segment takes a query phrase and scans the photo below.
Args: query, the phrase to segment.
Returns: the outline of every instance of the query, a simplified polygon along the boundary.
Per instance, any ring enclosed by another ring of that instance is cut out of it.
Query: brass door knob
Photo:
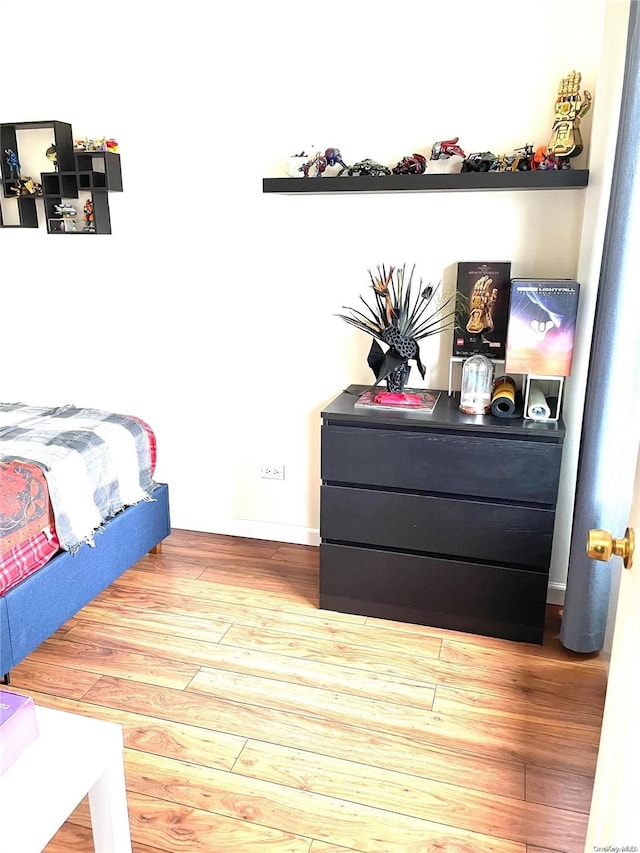
[[[588,532],[587,555],[592,559],[608,562],[613,555],[623,557],[624,568],[631,568],[632,564],[635,545],[635,536],[633,528],[626,528],[625,538],[615,539],[609,531],[593,529]]]

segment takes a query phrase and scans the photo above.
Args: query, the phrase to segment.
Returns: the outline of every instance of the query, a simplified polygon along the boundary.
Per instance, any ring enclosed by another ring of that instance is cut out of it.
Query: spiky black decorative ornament
[[[377,267],[377,275],[368,270],[376,303],[372,307],[361,295],[360,299],[369,313],[343,306],[343,310],[351,313],[336,315],[374,338],[367,359],[376,379],[376,383],[386,379],[389,392],[402,393],[408,379],[410,368],[409,360],[414,359],[423,380],[425,375],[425,368],[421,360],[418,341],[444,331],[453,325],[454,310],[444,313],[448,306],[453,303],[453,297],[433,304],[440,285],[423,287],[421,278],[416,296],[412,290],[415,265],[406,279],[406,265],[397,268],[390,265],[388,272],[384,265]],[[385,343],[388,348],[385,353],[378,341]]]

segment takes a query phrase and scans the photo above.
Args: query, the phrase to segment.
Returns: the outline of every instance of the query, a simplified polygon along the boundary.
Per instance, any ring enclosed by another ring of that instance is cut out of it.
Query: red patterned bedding
[[[60,549],[46,479],[39,466],[18,460],[0,463],[0,596],[48,562]],[[157,452],[156,438],[152,429],[142,419],[134,418],[143,426],[148,437],[151,456],[151,472],[155,471]]]

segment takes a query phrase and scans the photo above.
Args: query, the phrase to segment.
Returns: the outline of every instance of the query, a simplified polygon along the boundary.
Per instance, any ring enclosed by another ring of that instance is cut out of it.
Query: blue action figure
[[[20,174],[20,163],[17,154],[13,149],[7,148],[5,150],[6,160],[9,170],[9,179],[19,178]]]

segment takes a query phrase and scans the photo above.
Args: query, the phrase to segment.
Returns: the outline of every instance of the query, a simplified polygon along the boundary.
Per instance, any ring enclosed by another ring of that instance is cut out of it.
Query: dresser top
[[[565,427],[562,420],[545,422],[536,421],[519,418],[501,418],[490,415],[468,415],[459,411],[459,391],[449,397],[446,390],[441,391],[433,413],[427,414],[421,411],[354,407],[355,401],[371,386],[361,385],[350,385],[322,410],[321,415],[324,420],[347,422],[364,426],[422,427],[486,433],[562,441],[565,434]]]

